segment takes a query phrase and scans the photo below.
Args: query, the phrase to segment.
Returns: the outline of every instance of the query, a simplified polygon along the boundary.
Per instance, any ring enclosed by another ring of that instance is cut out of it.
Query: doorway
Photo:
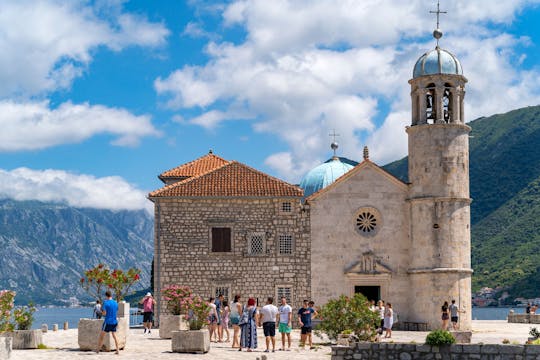
[[[354,292],[356,293],[360,293],[365,296],[368,300],[372,300],[377,301],[381,299],[380,290],[380,286],[355,286],[354,288]]]

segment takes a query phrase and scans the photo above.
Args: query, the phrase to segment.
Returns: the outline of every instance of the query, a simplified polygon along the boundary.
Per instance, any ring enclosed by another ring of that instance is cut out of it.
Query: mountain
[[[0,200],[0,281],[0,289],[12,289],[17,291],[16,302],[23,304],[32,301],[39,304],[59,304],[73,296],[83,299],[88,297],[80,287],[79,281],[84,271],[100,263],[108,264],[110,268],[128,269],[130,266],[140,268],[142,272],[138,287],[148,287],[150,280],[150,266],[153,254],[153,217],[143,210],[137,211],[117,211],[75,208],[64,205],[27,201]]]
[[[475,120],[468,124],[472,129],[470,141],[470,188],[473,201],[471,205],[471,232],[473,276],[473,289],[485,286],[494,287],[498,286],[509,287],[513,296],[540,296],[540,264],[540,106],[533,106]],[[384,167],[390,172],[406,181],[407,177],[407,157]]]

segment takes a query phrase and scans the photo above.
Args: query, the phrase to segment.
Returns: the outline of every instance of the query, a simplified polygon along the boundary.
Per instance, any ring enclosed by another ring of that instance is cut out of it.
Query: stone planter
[[[179,331],[172,331],[172,352],[183,353],[207,353],[210,349],[210,343],[209,332],[206,330],[183,330]]]
[[[78,342],[80,350],[87,351],[97,351],[99,336],[105,319],[80,319],[78,325]],[[129,329],[129,318],[118,318],[118,323],[116,335],[118,340],[118,345],[119,349],[124,349],[126,344],[126,340]],[[101,351],[115,351],[115,344],[112,336],[110,333],[105,336]]]
[[[189,330],[189,324],[185,319],[184,315],[161,315],[159,318],[159,334],[160,338],[167,339],[171,339],[173,331],[185,330]]]
[[[14,340],[10,337],[2,337],[4,336],[0,337],[0,359],[9,359],[11,355],[12,349],[12,340]]]
[[[38,329],[39,330],[15,330],[12,332],[7,332],[0,335],[3,337],[8,337],[12,338],[12,349],[37,349],[38,345],[42,343],[42,331]]]

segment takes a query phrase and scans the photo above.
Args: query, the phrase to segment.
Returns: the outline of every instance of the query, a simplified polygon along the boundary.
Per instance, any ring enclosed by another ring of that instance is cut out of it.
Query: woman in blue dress
[[[240,340],[240,346],[239,351],[242,351],[242,348],[247,348],[247,351],[250,352],[257,347],[257,331],[258,315],[258,311],[255,305],[255,299],[249,297],[246,308],[245,306],[243,312],[240,322],[241,331]]]

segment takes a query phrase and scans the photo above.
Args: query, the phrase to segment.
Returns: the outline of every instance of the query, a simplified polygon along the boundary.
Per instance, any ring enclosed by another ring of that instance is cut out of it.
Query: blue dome
[[[413,79],[425,75],[442,74],[463,75],[462,67],[458,59],[452,54],[446,50],[436,47],[435,49],[426,53],[419,58],[414,67],[413,74]]]
[[[322,164],[309,171],[304,177],[300,183],[300,187],[304,190],[304,197],[307,197],[331,184],[337,179],[346,173],[359,163],[345,158],[338,157],[334,157]]]

